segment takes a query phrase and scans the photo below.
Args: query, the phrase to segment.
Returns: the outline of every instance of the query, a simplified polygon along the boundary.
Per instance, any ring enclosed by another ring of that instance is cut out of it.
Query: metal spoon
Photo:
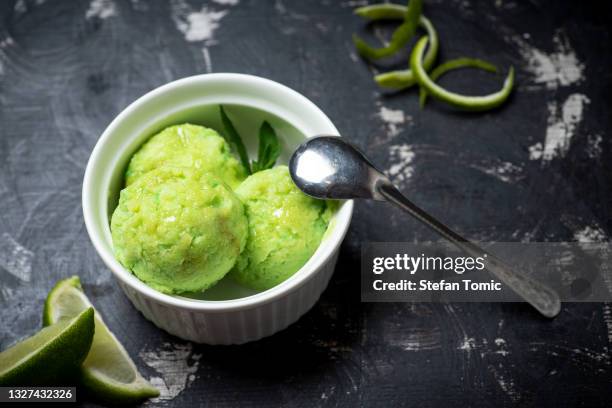
[[[560,311],[561,304],[558,294],[546,286],[528,277],[514,271],[504,262],[453,231],[448,227],[418,207],[407,198],[357,149],[342,138],[333,136],[320,136],[307,140],[293,154],[289,163],[290,173],[295,184],[305,193],[316,198],[325,199],[352,199],[357,198],[387,201],[395,204],[438,233],[469,255],[477,257],[487,253],[489,271],[508,286],[543,315],[550,318],[555,317]]]

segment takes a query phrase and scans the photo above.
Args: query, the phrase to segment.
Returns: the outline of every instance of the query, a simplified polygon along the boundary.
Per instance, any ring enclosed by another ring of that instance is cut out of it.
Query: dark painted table
[[[56,279],[79,273],[90,297],[146,376],[162,387],[165,400],[148,403],[155,406],[283,406],[292,407],[329,406],[611,406],[612,394],[612,305],[567,303],[558,319],[546,321],[521,304],[361,304],[359,292],[359,253],[362,242],[431,240],[431,232],[384,203],[359,203],[334,277],[319,303],[298,323],[270,338],[240,347],[214,347],[191,344],[158,331],[131,306],[90,245],[81,217],[81,182],[87,159],[102,130],[128,103],[149,90],[174,79],[205,72],[243,72],[275,79],[308,96],[328,114],[344,136],[361,146],[417,202],[461,232],[481,241],[602,241],[612,233],[610,113],[612,86],[610,39],[611,12],[602,2],[542,1],[427,1],[426,11],[440,31],[443,59],[466,55],[490,59],[501,67],[516,66],[519,84],[511,102],[497,112],[466,116],[434,103],[419,111],[415,92],[384,96],[372,82],[370,69],[355,56],[350,38],[356,30],[375,38],[350,11],[362,2],[219,0],[210,3],[101,0],[87,1],[22,0],[0,2],[0,349],[39,328],[43,298]],[[468,71],[443,80],[457,89],[486,92],[498,87],[499,77]]]

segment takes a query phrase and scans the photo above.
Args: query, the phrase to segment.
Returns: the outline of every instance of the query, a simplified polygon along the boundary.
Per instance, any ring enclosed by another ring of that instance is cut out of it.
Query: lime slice
[[[87,389],[103,400],[119,403],[130,403],[144,399],[159,396],[159,391],[147,382],[139,373],[135,365],[124,348],[102,320],[100,314],[95,312],[95,333],[90,351],[83,363],[81,373],[83,383]],[[89,300],[82,291],[79,278],[75,276],[57,283],[46,299],[43,317],[43,325],[52,324],[64,318],[76,315],[82,310],[92,306]]]
[[[13,385],[58,384],[63,382],[79,372],[79,368],[87,355],[91,345],[94,334],[94,308],[85,308],[72,319],[63,319],[57,323],[43,329],[33,336],[18,343],[0,354],[0,385]]]

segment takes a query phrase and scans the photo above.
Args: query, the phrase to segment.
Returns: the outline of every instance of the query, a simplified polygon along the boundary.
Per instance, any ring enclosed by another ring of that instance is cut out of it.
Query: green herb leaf
[[[370,59],[378,59],[392,55],[401,49],[415,34],[422,10],[422,0],[410,0],[404,16],[404,21],[393,33],[389,43],[386,47],[376,48],[372,47],[356,35],[353,35],[353,41],[359,54],[364,57]]]
[[[281,148],[276,133],[270,124],[266,121],[264,121],[261,126],[259,132],[259,144],[257,161],[252,162],[252,169],[253,173],[271,168],[274,166],[280,154]]]
[[[240,136],[233,125],[231,121],[227,115],[222,105],[220,105],[220,112],[222,120],[226,133],[225,138],[228,142],[233,150],[237,153],[244,168],[247,174],[248,175],[252,174],[248,156],[246,149]]]

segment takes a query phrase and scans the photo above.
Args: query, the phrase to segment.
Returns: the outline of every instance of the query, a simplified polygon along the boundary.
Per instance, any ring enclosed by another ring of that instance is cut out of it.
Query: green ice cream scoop
[[[217,282],[231,269],[246,244],[248,224],[243,205],[227,185],[210,173],[202,173],[189,168],[162,167],[140,177],[121,192],[119,203],[112,216],[111,227],[114,250],[117,259],[140,279],[155,289],[165,293],[176,293],[204,290]]]
[[[295,186],[285,165],[256,173],[250,176],[236,189],[236,193],[245,205],[249,226],[247,245],[230,274],[234,279],[245,286],[258,290],[268,289],[284,281],[300,269],[316,251],[327,228],[332,212],[326,202],[308,197]]]
[[[231,153],[230,146],[215,130],[201,126],[189,124],[183,124],[169,127],[149,139],[133,156],[128,166],[125,177],[127,187],[144,174],[165,165],[181,167],[188,167],[199,171],[210,172],[216,175],[233,188],[237,187],[246,177],[246,173],[238,161]]]

